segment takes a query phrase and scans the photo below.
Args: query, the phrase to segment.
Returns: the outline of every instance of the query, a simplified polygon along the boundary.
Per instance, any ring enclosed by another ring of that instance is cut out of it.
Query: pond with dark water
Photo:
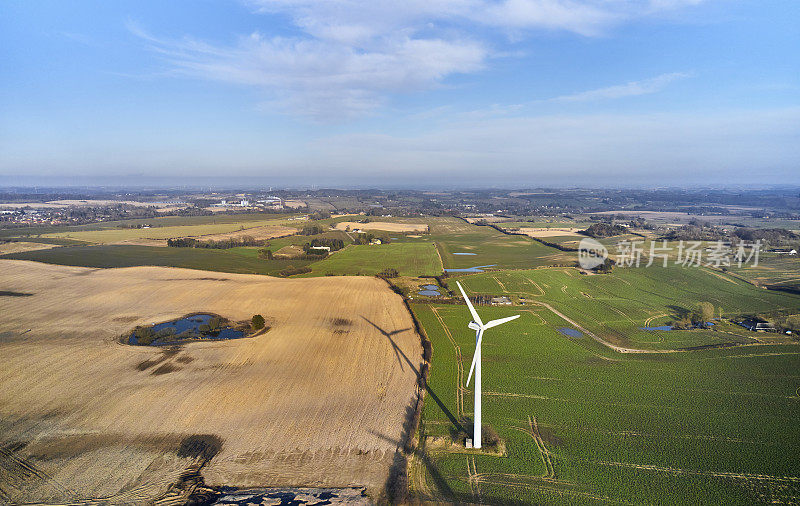
[[[563,327],[556,329],[561,333],[569,337],[575,338],[579,338],[583,337],[583,334],[579,331],[576,329]]]
[[[148,343],[140,343],[144,345],[158,346],[176,344],[192,340],[226,340],[246,337],[246,333],[241,330],[234,329],[226,322],[222,324],[216,329],[201,328],[201,326],[207,326],[215,316],[210,314],[195,314],[178,319],[150,326],[154,338]],[[128,337],[128,343],[132,345],[140,345],[136,330]]]

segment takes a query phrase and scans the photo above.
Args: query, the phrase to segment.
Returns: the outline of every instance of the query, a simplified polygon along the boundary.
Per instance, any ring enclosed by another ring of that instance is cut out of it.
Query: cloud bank
[[[597,36],[628,20],[699,3],[703,0],[410,0],[400,2],[385,0],[250,0],[245,4],[268,19],[275,18],[284,23],[288,20],[296,30],[297,35],[281,37],[259,32],[241,36],[235,44],[222,46],[190,38],[174,39],[153,36],[131,23],[128,28],[167,61],[174,71],[193,77],[256,87],[264,93],[266,107],[323,120],[338,119],[364,115],[384,104],[390,93],[406,93],[439,87],[452,75],[474,73],[487,68],[492,58],[505,53],[498,47],[498,34],[506,40],[519,40],[538,30],[563,31],[587,37]],[[635,94],[636,85],[642,91],[665,83],[629,83],[627,90],[606,89],[605,94],[624,93]],[[577,96],[563,100],[584,100]]]

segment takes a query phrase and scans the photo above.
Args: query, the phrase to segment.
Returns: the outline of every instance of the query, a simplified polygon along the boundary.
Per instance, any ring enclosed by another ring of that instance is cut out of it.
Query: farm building
[[[774,325],[762,319],[758,318],[750,318],[741,322],[740,325],[751,331],[762,332],[776,332]]]
[[[495,297],[491,299],[491,304],[494,305],[511,305],[512,303],[510,299],[508,297],[504,296],[499,296],[501,297]]]
[[[308,248],[312,250],[325,251],[330,252],[331,248],[328,246],[311,246]]]

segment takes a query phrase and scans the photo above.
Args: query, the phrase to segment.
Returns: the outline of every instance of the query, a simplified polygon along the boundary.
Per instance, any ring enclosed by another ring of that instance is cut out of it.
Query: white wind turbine
[[[465,300],[473,319],[467,326],[476,331],[476,347],[468,378],[465,387],[469,384],[473,371],[475,372],[475,388],[473,444],[475,448],[481,448],[481,347],[483,334],[485,330],[502,324],[518,318],[521,315],[516,315],[509,317],[493,320],[484,324],[477,313],[459,282],[456,281],[462,295]]]

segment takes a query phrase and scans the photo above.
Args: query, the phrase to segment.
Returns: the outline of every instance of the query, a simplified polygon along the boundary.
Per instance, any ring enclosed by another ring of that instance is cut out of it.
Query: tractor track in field
[[[529,415],[528,420],[531,435],[536,443],[542,457],[543,463],[545,464],[546,472],[544,477],[550,479],[555,479],[556,476],[552,460],[552,455],[546,446],[541,436],[536,418]]]
[[[474,456],[468,456],[467,459],[468,474],[468,478],[473,497],[475,498],[477,503],[481,503],[481,495],[480,491],[479,482],[477,469]]]
[[[500,286],[504,293],[510,293],[505,286],[496,276],[492,276],[492,279],[497,282],[499,286]]]
[[[663,313],[647,318],[644,322],[644,327],[648,327],[651,325],[652,321],[659,318],[668,316],[668,314],[667,313]]]
[[[481,473],[473,478],[479,483],[503,487],[508,487],[521,488],[525,490],[535,490],[539,492],[553,494],[563,497],[570,497],[588,499],[605,503],[620,504],[634,504],[625,501],[595,494],[574,483],[535,476],[506,473]]]
[[[587,460],[587,462],[600,465],[666,473],[678,475],[706,476],[710,477],[748,480],[765,481],[775,483],[796,483],[800,484],[800,477],[788,476],[779,476],[760,474],[754,474],[727,472],[704,471],[698,470],[679,468],[640,464],[628,463],[612,461],[601,461]]]
[[[463,370],[463,360],[460,347],[456,342],[447,326],[438,311],[433,305],[429,305],[429,307],[441,325],[447,337],[453,346],[456,354],[457,368],[456,408],[458,417],[462,416],[464,409],[463,407],[464,403]]]
[[[655,354],[674,353],[678,353],[687,351],[689,350],[677,350],[673,349],[663,350],[652,350],[629,348],[615,345],[603,339],[585,328],[550,305],[543,302],[535,301],[531,303],[534,304],[545,307],[556,315],[569,323],[579,330],[592,338],[599,343],[611,349],[620,353],[642,353],[646,354],[651,353]]]
[[[10,491],[4,487],[19,488],[14,486],[14,482],[21,483],[31,480],[37,480],[46,485],[54,489],[63,497],[74,497],[76,494],[71,490],[60,483],[52,476],[39,468],[27,460],[17,456],[11,451],[0,448],[0,471],[5,477],[2,484],[0,484],[0,495],[11,499]]]

